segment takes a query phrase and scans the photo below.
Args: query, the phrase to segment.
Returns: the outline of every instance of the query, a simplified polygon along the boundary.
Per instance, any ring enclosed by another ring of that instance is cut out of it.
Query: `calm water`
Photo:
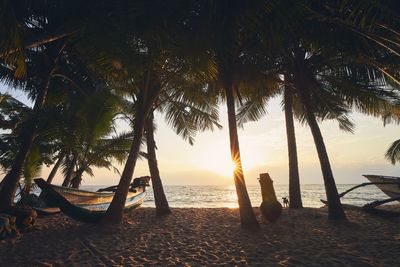
[[[208,208],[227,207],[237,207],[237,203],[236,192],[234,186],[167,186],[164,187],[167,198],[171,207],[204,207]],[[342,199],[342,203],[350,204],[354,205],[361,206],[370,201],[387,198],[376,186],[371,186],[357,189],[351,192]],[[321,199],[326,199],[324,185],[302,185],[302,193],[303,205],[307,207],[322,207]],[[248,188],[249,195],[253,206],[258,206],[261,202],[261,191],[259,185],[250,185]],[[274,186],[279,202],[282,197],[288,196],[288,185],[283,185],[275,184]],[[151,187],[148,187],[148,195],[143,205],[146,207],[154,207],[154,199]],[[337,185],[339,193],[344,191],[355,185]],[[82,189],[93,191],[97,190],[101,186],[83,186]]]

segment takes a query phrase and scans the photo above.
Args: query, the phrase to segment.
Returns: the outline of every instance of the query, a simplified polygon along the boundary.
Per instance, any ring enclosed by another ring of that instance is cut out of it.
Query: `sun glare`
[[[237,165],[230,159],[226,159],[222,160],[219,160],[215,167],[213,171],[223,176],[228,179],[232,178],[235,171],[236,171],[237,167]]]
[[[214,144],[209,147],[208,151],[207,149],[204,153],[200,153],[193,157],[192,164],[197,167],[205,171],[215,174],[214,177],[218,177],[222,179],[229,180],[233,181],[233,175],[235,171],[237,171],[238,166],[231,158],[230,150],[228,145],[221,145],[217,146]],[[249,165],[248,163],[241,167],[245,170]],[[255,159],[254,162],[258,162]]]

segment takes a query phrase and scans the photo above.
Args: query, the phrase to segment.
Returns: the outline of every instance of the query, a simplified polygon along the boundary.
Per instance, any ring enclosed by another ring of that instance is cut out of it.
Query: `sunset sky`
[[[198,134],[194,146],[191,146],[174,133],[165,123],[161,114],[157,114],[156,119],[158,128],[155,136],[158,148],[158,160],[160,171],[164,184],[177,185],[193,185],[234,184],[231,173],[232,165],[230,157],[226,109],[223,105],[220,110],[220,116],[223,129],[212,132],[203,132]],[[335,178],[338,183],[357,183],[367,181],[360,175],[369,174],[399,175],[399,166],[394,166],[384,159],[384,154],[389,145],[395,140],[400,138],[399,130],[400,126],[392,124],[384,127],[381,120],[355,113],[351,117],[356,124],[355,134],[343,132],[339,129],[337,123],[333,121],[327,121],[321,124],[321,128],[330,158]],[[282,98],[279,96],[270,102],[268,109],[268,115],[259,121],[245,124],[244,129],[239,129],[239,138],[246,183],[251,184],[257,184],[258,173],[269,172],[275,183],[288,184],[288,169],[286,137],[284,115],[280,103]],[[296,132],[301,182],[305,184],[319,184],[323,182],[319,164],[315,148],[309,128],[296,123]],[[104,169],[97,169],[94,177],[84,176],[84,185],[105,184],[116,184],[119,178],[118,174]],[[134,176],[148,175],[149,173],[146,160],[138,161]],[[23,93],[1,87],[0,91],[11,93],[20,100],[26,102]],[[44,167],[42,176],[46,178],[50,170]],[[55,184],[62,183],[59,175],[55,180]],[[121,172],[123,167],[117,165]],[[121,130],[127,126],[121,125]]]

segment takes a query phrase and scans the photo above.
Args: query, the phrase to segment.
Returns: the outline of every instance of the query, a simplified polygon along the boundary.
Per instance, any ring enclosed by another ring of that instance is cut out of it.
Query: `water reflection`
[[[227,191],[226,196],[227,202],[225,207],[230,208],[238,208],[238,200],[235,186],[234,185],[230,185],[227,187]]]

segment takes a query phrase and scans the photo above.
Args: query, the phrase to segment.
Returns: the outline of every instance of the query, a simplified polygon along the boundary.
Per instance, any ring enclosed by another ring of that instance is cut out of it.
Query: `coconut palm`
[[[79,56],[74,48],[69,44],[67,39],[61,39],[47,44],[39,49],[26,51],[27,63],[27,75],[24,80],[15,79],[15,71],[3,62],[1,66],[1,77],[2,81],[11,86],[25,90],[34,101],[33,115],[32,124],[26,132],[19,148],[20,152],[16,156],[13,165],[8,173],[3,180],[3,186],[0,192],[0,199],[5,200],[0,203],[0,208],[10,205],[13,199],[12,195],[17,185],[19,177],[22,171],[22,167],[31,145],[34,140],[39,123],[41,124],[46,123],[44,119],[40,117],[50,91],[59,90],[67,90],[75,92],[87,87],[93,89],[94,87],[93,82],[84,64],[80,61]],[[56,99],[58,104],[64,100],[62,98]],[[52,105],[57,108],[56,104]],[[72,173],[72,169],[69,173]]]
[[[118,223],[122,221],[122,214],[126,198],[133,175],[135,167],[139,154],[146,121],[154,103],[162,89],[160,80],[155,74],[153,70],[155,66],[161,62],[158,60],[162,52],[152,38],[150,39],[133,39],[130,48],[127,48],[128,54],[125,54],[125,62],[136,57],[141,60],[140,70],[137,70],[137,66],[134,67],[135,75],[125,79],[126,88],[130,88],[134,96],[135,106],[135,115],[133,125],[134,136],[127,160],[118,185],[117,190],[109,207],[102,221],[104,223]],[[125,72],[132,74],[133,71],[131,66],[132,62],[128,62],[124,64],[118,63],[117,65],[125,66]]]
[[[253,70],[251,62],[246,62],[246,50],[247,46],[251,45],[258,28],[260,14],[264,14],[264,1],[254,1],[250,2],[234,1],[210,1],[202,6],[202,10],[198,12],[204,17],[196,19],[202,21],[196,25],[201,29],[197,32],[204,33],[202,40],[195,39],[195,42],[204,43],[204,49],[214,64],[209,64],[208,71],[210,80],[214,79],[214,84],[219,90],[226,102],[228,113],[229,136],[230,140],[231,157],[236,167],[233,174],[238,200],[242,228],[254,228],[259,226],[255,216],[248,194],[243,173],[240,152],[237,128],[235,103],[236,97],[240,97],[239,91],[244,89],[246,82],[241,75],[241,71],[245,70],[249,67]]]
[[[90,166],[96,164],[100,167],[113,168],[109,156],[111,154],[120,159],[117,154],[119,150],[122,154],[123,146],[129,142],[129,136],[125,135],[117,136],[113,138],[109,135],[114,131],[114,120],[118,109],[119,97],[111,93],[111,91],[101,79],[96,79],[94,74],[85,73],[84,68],[77,72],[78,66],[74,66],[76,74],[66,76],[68,71],[66,69],[62,77],[70,83],[62,84],[50,92],[49,97],[54,110],[58,113],[51,123],[52,127],[52,136],[54,140],[54,157],[57,161],[48,178],[52,179],[60,166],[64,167],[63,168],[64,177],[63,186],[70,186],[74,178],[74,186],[78,186],[81,181],[81,177],[84,171],[92,175]],[[74,171],[78,164],[79,166],[76,172]],[[128,138],[124,143],[123,138]],[[65,89],[70,86],[69,90]],[[71,88],[71,81],[73,85]]]
[[[217,99],[210,94],[209,90],[206,90],[203,83],[193,78],[190,73],[187,73],[187,66],[180,61],[175,67],[168,67],[163,70],[162,79],[163,88],[160,94],[156,100],[153,108],[146,122],[145,129],[145,133],[147,149],[147,158],[152,181],[157,215],[162,215],[170,213],[169,206],[164,191],[157,162],[156,153],[156,144],[154,136],[155,127],[154,118],[154,112],[158,111],[163,114],[167,123],[172,127],[175,132],[192,145],[197,131],[212,130],[216,127],[220,128],[218,121]],[[134,102],[124,110],[134,110]],[[133,117],[135,114],[125,114],[129,117]],[[173,64],[172,60],[169,64]],[[133,122],[133,118],[129,119]]]
[[[302,208],[302,204],[299,173],[298,166],[297,147],[296,143],[295,130],[293,116],[293,93],[289,86],[284,86],[284,100],[283,102],[285,114],[286,129],[287,139],[288,155],[289,167],[289,208]]]
[[[123,163],[126,159],[132,139],[133,133],[121,133],[112,137],[99,138],[86,149],[83,154],[80,153],[78,157],[77,168],[71,181],[70,187],[75,188],[79,188],[82,180],[82,176],[84,172],[88,173],[91,176],[93,176],[93,172],[92,167],[102,168],[106,168],[109,170],[113,170],[119,175],[119,171],[113,164],[113,162]]]
[[[6,132],[0,134],[1,139],[0,146],[0,156],[1,154],[0,167],[7,172],[12,166],[13,160],[18,152],[18,148],[21,142],[21,138],[26,130],[30,125],[33,112],[31,108],[9,95],[5,95],[1,94],[0,97],[2,100],[0,103],[0,115],[1,129]],[[23,167],[24,186],[24,190],[28,195],[34,177],[38,175],[43,164],[47,165],[52,163],[51,156],[53,152],[52,147],[53,146],[52,141],[48,139],[45,132],[41,129],[39,130],[31,149],[28,154]]]
[[[276,55],[271,59],[274,64],[269,64],[266,69],[285,76],[285,101],[291,102],[290,96],[295,95],[301,102],[297,106],[301,121],[307,121],[311,128],[321,162],[322,169],[329,199],[333,199],[330,205],[330,218],[344,218],[337,195],[329,160],[317,122],[316,117],[324,119],[329,118],[336,118],[341,128],[351,132],[352,126],[346,115],[353,108],[371,115],[379,116],[388,113],[394,114],[393,102],[397,96],[388,91],[386,86],[391,85],[382,76],[382,71],[373,60],[369,61],[356,59],[352,56],[363,54],[362,58],[374,59],[375,52],[367,49],[365,43],[358,36],[354,37],[354,32],[346,28],[333,26],[324,20],[319,20],[324,15],[317,3],[309,4],[313,11],[313,15],[320,12],[318,19],[307,17],[309,10],[305,12],[299,12],[300,16],[296,16],[302,26],[307,29],[307,34],[300,28],[290,31],[288,35],[280,34],[280,47],[275,47],[276,52],[283,48],[282,57]],[[250,108],[262,102],[260,98],[256,98],[255,102],[242,108],[242,112],[247,110],[249,118],[253,119],[265,113],[265,108],[257,109]],[[313,67],[319,66],[319,70],[314,69],[313,79],[305,78],[307,67],[294,59],[290,59],[290,55],[309,61]],[[292,192],[296,192],[293,197],[297,200],[300,192],[298,179],[292,176],[296,177],[297,164],[293,164],[293,157],[289,164],[296,167],[290,169],[291,177],[290,181],[295,181]],[[333,38],[326,38],[324,31],[328,28],[332,29],[335,35],[330,31],[329,35],[334,36],[347,35],[351,42],[339,42]],[[287,127],[288,137],[292,136],[288,142],[291,148],[288,153],[296,151],[293,147],[294,139],[294,131]],[[314,95],[317,99],[310,100],[314,93],[308,90],[315,87],[316,81],[321,84],[317,85],[321,90]],[[287,126],[290,126],[290,115],[291,107],[285,105]],[[313,80],[306,85],[301,85],[303,78]],[[349,48],[358,42],[362,48]],[[296,43],[295,36],[299,36],[302,41]],[[331,96],[326,95],[326,91],[331,91]],[[328,53],[328,59],[324,57],[326,52]],[[303,51],[306,46],[310,50]],[[293,94],[286,94],[291,90]],[[286,49],[287,45],[293,48]]]
[[[30,148],[34,140],[38,125],[38,119],[37,117],[43,109],[52,78],[56,71],[66,45],[66,40],[56,43],[44,50],[34,54],[35,60],[30,61],[35,65],[28,66],[32,80],[28,79],[28,83],[22,83],[14,80],[13,75],[14,72],[2,65],[1,81],[11,84],[18,85],[25,90],[30,91],[35,101],[33,109],[34,118],[30,127],[26,132],[20,146],[12,165],[11,169],[3,179],[3,185],[0,191],[0,209],[4,209],[12,203],[14,193],[21,174],[24,163]],[[41,64],[42,64],[39,69],[37,64]]]
[[[65,154],[62,152],[61,152],[55,157],[56,161],[48,176],[48,179],[47,177],[46,182],[50,184],[52,183],[55,176],[65,157]]]
[[[111,63],[113,71],[107,76],[110,80],[115,81],[114,85],[121,92],[120,84],[135,102],[135,115],[133,125],[134,136],[131,148],[115,194],[110,206],[102,220],[104,223],[121,222],[124,204],[139,153],[145,124],[157,98],[163,89],[161,73],[164,65],[171,61],[176,62],[183,59],[171,51],[178,51],[176,46],[177,30],[185,27],[181,20],[182,16],[187,15],[187,5],[181,5],[180,1],[169,3],[152,2],[144,4],[140,1],[129,4],[122,9],[118,7],[110,18],[118,26],[108,32],[111,36],[109,44],[103,47],[103,53],[97,53],[97,66],[104,67],[106,62]]]

